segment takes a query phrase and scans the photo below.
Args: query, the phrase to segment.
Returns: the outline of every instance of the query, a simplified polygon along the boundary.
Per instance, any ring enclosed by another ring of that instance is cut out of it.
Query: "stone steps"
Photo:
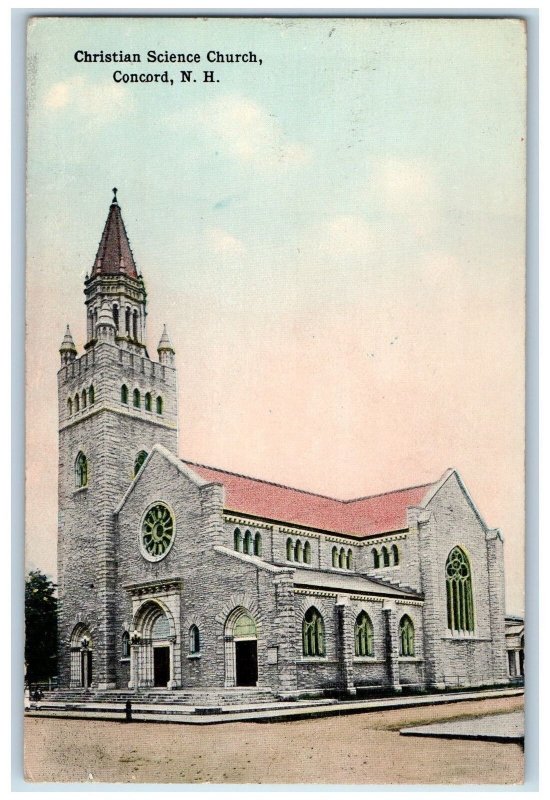
[[[274,702],[278,699],[269,688],[256,688],[237,687],[233,688],[201,689],[184,689],[166,690],[152,689],[126,690],[122,689],[108,690],[58,690],[44,693],[43,702],[88,703],[126,703],[129,699],[132,703],[161,704],[195,706],[219,706],[253,704],[269,702]]]

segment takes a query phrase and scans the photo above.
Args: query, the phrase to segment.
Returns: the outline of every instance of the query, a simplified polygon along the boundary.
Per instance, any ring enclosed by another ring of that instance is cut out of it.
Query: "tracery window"
[[[88,482],[88,474],[87,459],[85,455],[81,452],[79,452],[76,459],[75,464],[75,483],[77,488],[81,488],[86,486]]]
[[[139,451],[135,458],[134,467],[134,477],[137,475],[146,459],[148,455],[146,451],[142,450],[143,451]]]
[[[412,620],[408,615],[404,615],[400,620],[399,629],[399,652],[401,656],[414,656],[415,652],[414,637],[414,626]]]
[[[448,557],[446,563],[447,623],[449,630],[460,632],[470,632],[474,630],[474,615],[471,570],[468,558],[462,549],[458,546],[453,548]]]
[[[363,610],[358,616],[355,623],[355,656],[374,656],[374,648],[373,644],[374,640],[372,623],[368,614]]]
[[[303,650],[303,655],[310,657],[321,657],[325,655],[325,635],[324,622],[322,616],[316,608],[313,606],[309,608],[304,617],[302,628]]]
[[[141,528],[141,546],[143,555],[150,561],[158,561],[166,556],[172,546],[174,539],[174,518],[169,508],[163,502],[158,502],[149,508],[144,515]]]
[[[192,625],[189,630],[189,654],[196,654],[200,652],[200,639],[199,630],[196,625]]]

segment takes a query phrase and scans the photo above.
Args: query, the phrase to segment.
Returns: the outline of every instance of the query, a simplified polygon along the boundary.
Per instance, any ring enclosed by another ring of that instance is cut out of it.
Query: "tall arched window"
[[[383,566],[385,567],[390,566],[389,552],[385,546],[383,546],[381,551],[383,562]]]
[[[298,540],[295,545],[294,552],[294,560],[297,562],[301,562],[303,557],[303,549],[302,544],[300,540]]]
[[[141,399],[139,390],[136,387],[133,392],[133,406],[137,408],[140,408],[141,403]]]
[[[348,549],[347,555],[346,564],[348,570],[351,570],[353,566],[353,554],[351,549]]]
[[[138,314],[137,310],[134,310],[133,315],[133,336],[134,340],[138,340]]]
[[[304,545],[303,558],[304,562],[307,564],[311,564],[311,545],[309,541],[306,541]]]
[[[117,333],[119,332],[119,308],[117,304],[113,304],[112,310],[113,320],[115,324]]]
[[[137,475],[141,468],[148,455],[146,451],[142,450],[143,451],[139,451],[135,458],[134,467],[134,477]]]
[[[162,397],[158,396],[156,399],[156,413],[160,415],[162,415],[163,411],[163,402]]]
[[[335,545],[332,549],[332,566],[334,567],[338,567],[339,563],[338,554],[338,550],[336,546]]]
[[[128,388],[126,385],[122,385],[121,390],[121,402],[124,404],[128,405]]]
[[[130,639],[128,631],[124,631],[121,638],[121,657],[125,659],[130,657]]]
[[[355,656],[374,656],[373,637],[373,627],[370,618],[366,612],[362,611],[358,616],[355,623]]]
[[[375,568],[379,568],[380,564],[380,558],[378,550],[374,547],[372,551],[373,561],[373,565]]]
[[[82,400],[82,409],[85,409],[87,405],[87,394],[85,389],[84,391],[83,389],[81,398]]]
[[[263,555],[262,554],[262,542],[261,535],[258,531],[255,535],[254,540],[254,555],[259,556]]]
[[[196,654],[200,652],[200,639],[199,630],[196,625],[192,625],[189,630],[189,654]]]
[[[286,544],[286,557],[288,561],[292,561],[293,559],[294,550],[292,540],[291,538],[288,538]]]
[[[306,656],[320,657],[325,655],[324,621],[318,610],[313,606],[309,608],[304,617],[302,628],[303,646],[303,655]]]
[[[393,564],[398,566],[399,562],[399,553],[398,548],[396,544],[393,544],[391,548],[392,554]]]
[[[340,550],[339,557],[339,567],[341,568],[345,568],[346,566],[346,552],[343,546]]]
[[[76,459],[75,464],[75,483],[77,488],[81,488],[87,485],[88,481],[88,475],[87,460],[85,455],[81,452],[79,452]]]
[[[236,528],[234,532],[234,547],[237,552],[242,552],[243,546],[243,541],[242,534],[239,528]]]
[[[468,558],[462,549],[457,546],[450,553],[447,559],[446,564],[447,616],[448,627],[451,631],[464,632],[470,632],[474,630],[474,615],[471,570]]]
[[[68,415],[71,416],[73,411],[73,405],[72,400],[70,397],[67,402],[67,407]]]
[[[129,307],[126,307],[125,312],[125,331],[127,336],[130,336],[130,317],[131,313]]]
[[[250,530],[246,530],[244,540],[244,553],[250,555],[253,551],[253,544],[252,535]]]
[[[144,398],[144,402],[145,410],[151,412],[152,410],[152,400],[151,393],[147,392]]]
[[[414,641],[414,626],[412,620],[408,615],[404,615],[401,619],[399,625],[399,652],[401,656],[414,656],[415,652]]]
[[[75,396],[74,404],[75,408],[75,412],[79,412],[80,408],[80,400],[78,392]]]
[[[89,389],[89,404],[92,405],[95,403],[95,390],[93,385],[91,385]]]

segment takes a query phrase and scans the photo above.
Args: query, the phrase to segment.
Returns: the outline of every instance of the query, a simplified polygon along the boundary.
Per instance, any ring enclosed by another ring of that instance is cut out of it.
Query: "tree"
[[[57,608],[56,585],[45,575],[38,570],[34,570],[29,572],[25,582],[25,659],[27,667],[27,680],[29,684],[42,680],[46,680],[57,673]]]

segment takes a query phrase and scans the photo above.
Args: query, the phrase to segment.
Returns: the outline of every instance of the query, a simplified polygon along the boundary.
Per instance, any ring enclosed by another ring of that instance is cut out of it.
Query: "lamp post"
[[[81,646],[82,680],[83,686],[86,690],[89,686],[89,671],[90,649],[91,639],[86,635],[84,635],[81,640]]]
[[[131,649],[131,671],[130,680],[128,686],[130,688],[137,688],[139,683],[139,671],[138,667],[139,649],[138,649],[141,642],[141,634],[135,628],[130,637]]]

